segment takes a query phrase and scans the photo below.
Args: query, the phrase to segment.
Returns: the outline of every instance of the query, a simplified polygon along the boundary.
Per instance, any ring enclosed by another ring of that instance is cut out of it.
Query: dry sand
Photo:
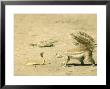
[[[14,75],[17,76],[96,76],[97,74],[97,66],[95,66],[87,65],[90,63],[85,63],[86,65],[82,66],[83,65],[79,65],[75,66],[71,64],[73,63],[80,64],[79,61],[75,60],[72,60],[69,62],[71,65],[67,67],[62,67],[62,62],[64,62],[65,58],[58,58],[56,57],[56,53],[62,53],[68,50],[73,50],[73,52],[82,50],[80,46],[74,46],[72,42],[72,40],[69,34],[72,33],[79,31],[82,31],[87,33],[91,35],[96,41],[97,43],[97,18],[96,14],[15,14],[14,19]],[[40,48],[37,46],[32,46],[29,44],[36,44],[40,41],[44,40],[48,40],[49,39],[57,40],[59,42],[56,42],[54,47],[46,47]],[[41,52],[44,52],[44,57],[46,61],[46,63],[45,65],[41,65],[43,62],[43,60],[40,55]],[[97,63],[97,58],[96,49],[93,56],[96,63]],[[34,63],[39,65],[32,65],[28,63]]]

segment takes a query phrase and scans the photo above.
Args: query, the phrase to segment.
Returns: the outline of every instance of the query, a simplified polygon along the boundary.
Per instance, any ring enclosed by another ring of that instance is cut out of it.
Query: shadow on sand
[[[67,64],[68,67],[77,66],[92,66],[92,64],[80,64],[70,63],[72,64]],[[96,66],[97,66],[97,64],[93,65]]]

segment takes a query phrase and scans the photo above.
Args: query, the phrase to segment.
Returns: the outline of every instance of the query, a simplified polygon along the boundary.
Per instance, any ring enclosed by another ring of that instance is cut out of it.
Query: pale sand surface
[[[90,35],[97,41],[97,16],[94,14],[15,14],[14,19],[14,75],[17,76],[29,76],[27,75],[34,76],[57,76],[55,75],[62,76],[66,76],[70,75],[79,76],[93,76],[97,75],[97,66],[83,65],[85,66],[79,65],[75,66],[71,65],[68,67],[62,67],[62,62],[64,62],[65,58],[58,58],[55,56],[57,52],[58,53],[62,53],[68,50],[73,50],[73,52],[78,51],[79,51],[82,49],[78,46],[74,46],[72,42],[72,40],[69,34],[73,32],[73,33],[77,31],[82,31],[87,33]],[[30,44],[34,43],[35,44],[43,40],[47,40],[50,39],[56,40],[59,42],[56,42],[54,47],[46,47],[40,48],[36,46],[34,47],[33,48]],[[42,64],[43,60],[40,56],[41,51],[42,52],[44,52],[44,57],[46,61],[46,65],[39,65],[40,64]],[[93,56],[96,63],[97,63],[96,49]],[[79,61],[75,60],[72,60],[68,63],[75,63],[80,64]],[[26,65],[29,63],[33,63],[39,64],[37,65],[36,66],[30,65]],[[85,63],[88,64],[90,63]]]

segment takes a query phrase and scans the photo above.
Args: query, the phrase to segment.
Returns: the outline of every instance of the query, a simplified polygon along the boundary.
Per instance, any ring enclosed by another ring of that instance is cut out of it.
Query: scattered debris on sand
[[[31,43],[30,45],[34,47],[38,47],[37,46],[41,48],[44,47],[54,47],[55,46],[54,42],[55,43],[58,41],[51,39],[48,40],[40,41],[37,43]]]

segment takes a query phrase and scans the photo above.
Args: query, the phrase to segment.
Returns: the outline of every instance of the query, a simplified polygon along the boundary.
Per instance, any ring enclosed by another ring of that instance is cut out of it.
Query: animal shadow
[[[67,67],[78,66],[92,66],[92,64],[82,64],[70,63],[72,64],[67,64]],[[97,66],[97,64],[93,65],[96,66]]]

